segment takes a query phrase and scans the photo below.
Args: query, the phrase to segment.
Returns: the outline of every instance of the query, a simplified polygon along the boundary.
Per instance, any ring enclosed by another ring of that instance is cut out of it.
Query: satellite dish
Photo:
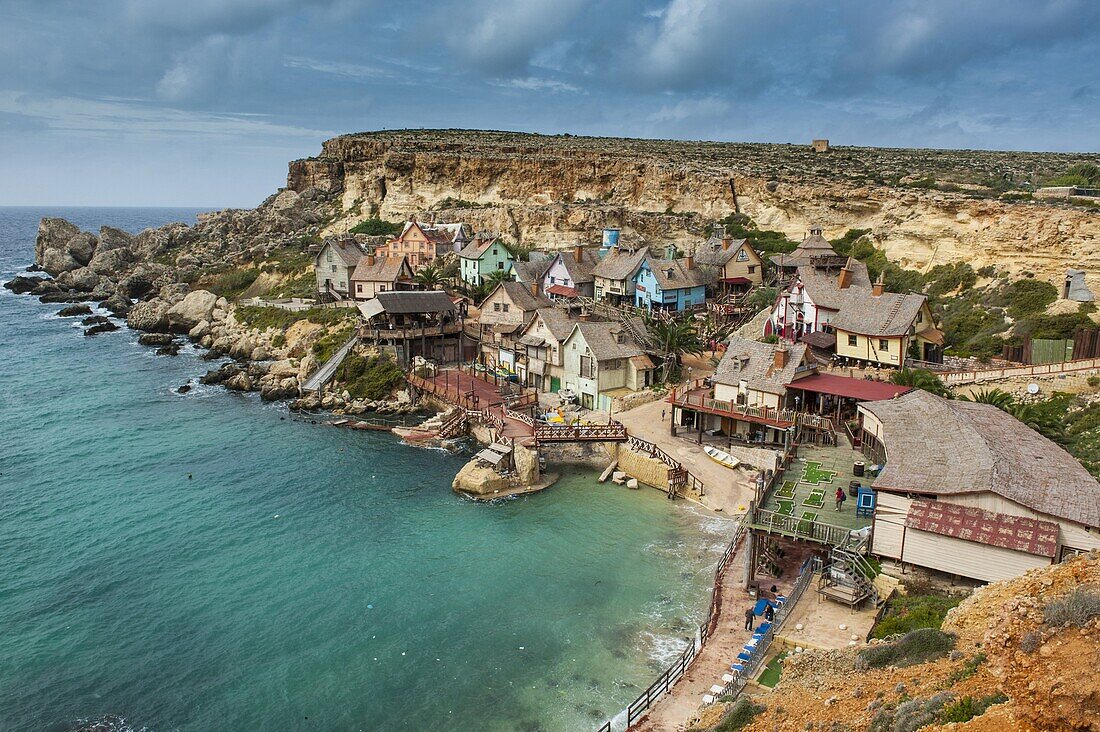
[[[1028,384],[1027,389],[1027,393],[1034,395],[1040,393],[1040,386],[1036,383],[1033,382]]]

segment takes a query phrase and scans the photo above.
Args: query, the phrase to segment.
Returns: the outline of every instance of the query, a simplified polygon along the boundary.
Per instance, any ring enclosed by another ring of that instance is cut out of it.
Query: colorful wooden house
[[[657,309],[680,312],[695,307],[706,303],[706,276],[695,266],[693,256],[681,259],[669,259],[661,260],[650,258],[644,259],[638,271],[635,292],[634,305],[648,309]]]

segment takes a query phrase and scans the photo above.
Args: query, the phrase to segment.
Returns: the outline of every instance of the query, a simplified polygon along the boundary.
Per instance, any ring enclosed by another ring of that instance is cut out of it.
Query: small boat
[[[718,463],[730,468],[736,468],[740,464],[739,460],[728,453],[712,446],[705,446],[704,451],[711,459]]]

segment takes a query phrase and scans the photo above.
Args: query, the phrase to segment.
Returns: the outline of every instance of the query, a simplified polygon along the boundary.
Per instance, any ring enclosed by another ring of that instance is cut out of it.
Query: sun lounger
[[[723,674],[721,678],[723,682],[728,683],[734,681],[735,677],[731,674]]]
[[[771,623],[766,622],[757,627],[757,633],[762,634],[766,633],[771,627]]]
[[[710,688],[711,693],[716,695],[721,694],[724,690],[724,686],[716,684]]]
[[[715,700],[715,696],[707,694],[703,696],[703,704],[713,704]]]
[[[750,653],[743,651],[736,656],[740,661],[747,662],[751,660],[751,656]]]

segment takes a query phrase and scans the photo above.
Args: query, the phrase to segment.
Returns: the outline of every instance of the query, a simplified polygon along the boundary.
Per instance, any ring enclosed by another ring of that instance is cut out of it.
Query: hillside
[[[877,641],[865,649],[808,652],[787,658],[780,683],[772,691],[754,696],[755,714],[746,725],[720,724],[713,730],[767,732],[817,729],[851,732],[912,732],[926,730],[1051,732],[1069,730],[1100,730],[1100,681],[1094,672],[1100,662],[1100,554],[1094,554],[984,587],[949,612],[941,631],[927,629],[913,632],[899,641]],[[712,728],[721,706],[712,707],[696,730]]]
[[[816,154],[807,146],[619,139],[452,130],[411,130],[344,135],[325,142],[320,155],[290,163],[287,186],[299,192],[314,187],[339,195],[348,216],[332,225],[332,232],[371,215],[395,221],[414,214],[464,220],[522,243],[565,245],[578,239],[594,242],[602,226],[621,226],[625,236],[687,244],[703,236],[711,222],[739,209],[763,229],[775,229],[799,240],[812,223],[821,223],[830,239],[854,228],[868,229],[892,261],[918,270],[956,261],[995,266],[1010,274],[1030,272],[1051,282],[1059,281],[1068,265],[1100,272],[1100,219],[1095,210],[1073,205],[999,198],[1002,189],[1026,181],[1040,182],[1079,162],[1100,162],[1100,155],[975,151],[838,148]],[[1091,283],[1100,289],[1100,278],[1090,274]]]

